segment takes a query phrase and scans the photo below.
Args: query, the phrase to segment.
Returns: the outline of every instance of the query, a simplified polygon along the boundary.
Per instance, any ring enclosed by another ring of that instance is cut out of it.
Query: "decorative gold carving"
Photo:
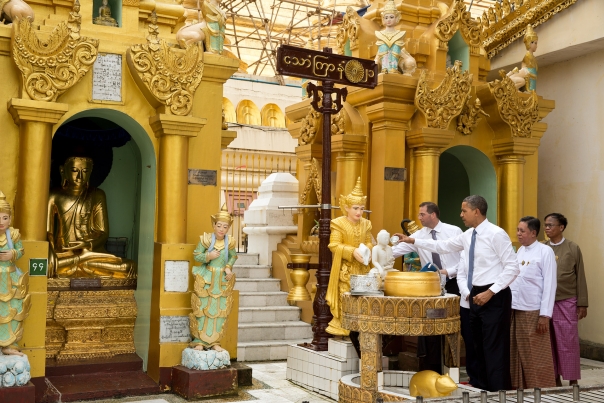
[[[503,121],[510,126],[513,137],[523,137],[530,138],[532,135],[532,126],[539,121],[538,97],[535,91],[531,91],[529,97],[526,99],[518,92],[514,83],[506,74],[505,70],[500,70],[501,80],[496,80],[487,84],[490,90],[497,102],[499,113]]]
[[[339,403],[373,403],[376,401],[376,397],[388,402],[409,401],[403,397],[391,394],[385,391],[381,391],[374,394],[369,391],[361,389],[355,385],[348,385],[340,381],[338,387],[339,391],[338,395],[339,399]]]
[[[80,7],[79,1],[76,0],[67,22],[61,22],[51,33],[47,40],[43,40],[36,34],[36,30],[28,19],[19,19],[13,23],[12,56],[22,75],[23,87],[31,99],[42,101],[56,101],[58,97],[78,82],[85,75],[96,60],[99,41],[80,36],[81,17],[79,13]]]
[[[359,61],[355,60],[351,60],[346,63],[344,70],[345,75],[347,79],[353,83],[357,83],[361,81],[365,74],[364,67]]]
[[[507,47],[519,38],[523,37],[525,33],[526,27],[529,24],[535,27],[547,21],[557,14],[576,3],[577,0],[537,0],[533,2],[524,1],[521,6],[518,1],[514,1],[514,10],[507,13],[507,7],[501,8],[501,18],[497,18],[495,8],[488,9],[488,25],[483,27],[484,37],[482,45],[487,52],[488,58],[491,58]]]
[[[468,99],[461,113],[458,118],[457,131],[464,135],[470,135],[473,129],[482,118],[481,114],[487,117],[490,116],[481,108],[481,104],[480,100],[477,96],[473,104],[469,96]]]
[[[140,4],[140,0],[122,0],[122,4],[123,6],[127,6],[138,7]]]
[[[136,302],[134,298],[134,290],[100,290],[98,291],[52,291],[48,292],[49,304],[55,304],[53,317],[47,320],[46,340],[47,358],[54,358],[58,360],[73,359],[88,359],[98,357],[110,357],[117,354],[131,353],[135,352],[133,334],[137,311]]]
[[[300,130],[299,145],[304,145],[313,143],[319,128],[319,125],[322,114],[311,107],[307,115],[303,118],[302,122],[302,126]]]
[[[342,109],[336,114],[331,116],[331,134],[332,136],[337,135],[341,135],[345,134],[345,127],[346,113],[344,109]]]
[[[442,129],[447,129],[452,119],[459,115],[470,93],[473,76],[468,71],[462,72],[461,69],[462,64],[461,61],[455,61],[454,67],[447,68],[447,74],[439,86],[433,90],[429,89],[426,70],[422,70],[414,101],[415,105],[422,113],[425,117],[426,121],[428,127]]]
[[[137,283],[137,279],[135,278],[128,279],[110,278],[101,278],[101,288],[112,287],[136,287]],[[47,286],[49,289],[64,288],[70,288],[70,278],[48,278],[47,281]]]
[[[396,335],[438,335],[456,333],[459,329],[459,296],[431,297],[374,297],[368,296],[354,297],[347,293],[342,296],[342,327],[354,331]],[[446,309],[447,317],[443,319],[431,319],[427,318],[428,309]]]
[[[382,371],[381,356],[381,335],[379,334],[364,332],[360,332],[359,339],[361,354],[361,359],[360,368],[361,380],[360,384],[361,388],[371,391],[375,393],[378,389],[377,378],[377,373]]]
[[[310,171],[303,191],[300,197],[300,204],[303,205],[307,204],[307,201],[311,191],[314,188],[317,199],[319,202],[321,199],[321,164],[313,157],[310,164]]]
[[[352,7],[348,6],[345,15],[336,35],[336,51],[340,54],[344,54],[347,41],[350,41],[349,45],[350,49],[354,49],[358,47],[358,38],[360,27],[360,18],[357,12]]]
[[[463,0],[456,0],[447,12],[436,25],[435,32],[436,37],[442,42],[448,42],[458,30],[461,30],[461,34],[465,42],[471,47],[472,53],[478,53],[481,42],[484,38],[481,21],[472,19],[470,12],[466,11],[466,7]]]
[[[156,15],[154,11],[151,16],[148,31],[147,44],[134,45],[128,49],[127,54],[128,65],[139,86],[144,86],[143,93],[149,92],[156,102],[165,105],[168,112],[175,115],[185,116],[190,114],[193,104],[194,94],[201,81],[204,67],[202,50],[199,44],[188,47],[184,50],[173,48],[166,42],[158,38],[159,32]]]

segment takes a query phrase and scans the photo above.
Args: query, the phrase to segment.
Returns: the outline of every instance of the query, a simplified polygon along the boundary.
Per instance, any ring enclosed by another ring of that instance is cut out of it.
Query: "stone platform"
[[[205,398],[216,397],[237,396],[238,392],[238,384],[237,369],[233,368],[229,368],[203,371],[189,369],[183,366],[175,366],[172,370],[172,388],[175,393],[189,400],[195,400]]]

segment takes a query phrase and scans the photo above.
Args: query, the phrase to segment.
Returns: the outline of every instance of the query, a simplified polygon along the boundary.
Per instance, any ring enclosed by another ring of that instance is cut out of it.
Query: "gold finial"
[[[538,40],[538,36],[537,35],[533,29],[532,25],[528,24],[526,30],[526,32],[524,38],[524,43],[527,49],[529,48],[531,42],[537,41]]]
[[[408,222],[408,223],[406,228],[410,235],[421,229],[419,227],[416,223],[416,222],[412,220],[413,221]]]
[[[400,18],[400,13],[396,7],[394,0],[387,0],[381,12],[381,16],[382,18],[386,15],[390,14],[394,14],[396,17],[397,23],[399,22]]]
[[[6,197],[4,193],[0,190],[0,213],[5,213],[9,215],[10,216],[12,216],[12,210],[10,204],[6,201]]]
[[[228,223],[229,227],[232,224],[233,218],[231,214],[229,213],[227,208],[226,203],[224,203],[221,208],[221,210],[217,213],[211,216],[211,220],[213,225],[220,221],[220,222],[224,222]]]
[[[367,197],[363,195],[361,184],[361,179],[362,178],[358,177],[356,184],[354,188],[350,194],[346,196],[340,195],[340,208],[344,215],[347,215],[346,208],[354,205],[365,206]]]

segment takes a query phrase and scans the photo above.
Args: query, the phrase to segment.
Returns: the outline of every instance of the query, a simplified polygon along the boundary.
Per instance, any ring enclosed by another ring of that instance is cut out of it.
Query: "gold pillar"
[[[336,154],[335,161],[336,178],[335,189],[332,196],[334,206],[339,204],[339,196],[349,194],[355,186],[358,177],[362,177],[363,155],[366,149],[367,141],[367,136],[363,135],[349,135],[345,134],[341,135],[332,136],[332,154]],[[335,217],[342,214],[339,210],[334,210]],[[363,184],[366,189],[366,183]]]
[[[158,187],[157,242],[171,244],[186,243],[186,234],[188,171],[188,142],[190,137],[195,137],[206,123],[206,119],[189,116],[179,116],[163,114],[159,114],[150,118],[150,124],[159,142],[158,175]]]
[[[407,146],[412,148],[412,162],[410,202],[411,206],[410,211],[415,214],[420,203],[426,201],[438,202],[439,166],[439,159],[443,148],[447,147],[449,143],[453,140],[454,132],[447,130],[428,128],[425,127],[417,130],[412,130],[407,133]]]
[[[498,182],[498,202],[499,206],[498,213],[498,224],[507,232],[511,239],[516,239],[516,230],[519,219],[524,216],[524,201],[523,197],[524,189],[524,172],[525,156],[531,155],[535,153],[540,143],[540,138],[513,137],[509,138],[497,139],[493,141],[493,148],[498,160],[499,179]]]
[[[15,200],[15,217],[14,226],[20,229],[23,240],[38,241],[46,241],[47,225],[47,212],[50,176],[50,165],[53,127],[68,110],[68,104],[13,98],[9,102],[8,108],[15,122],[20,127],[19,166],[17,189],[17,196]]]
[[[8,109],[19,128],[19,162],[17,182],[17,192],[14,209],[14,226],[21,231],[25,254],[17,263],[21,270],[28,272],[28,263],[31,258],[48,258],[47,225],[47,210],[50,176],[50,163],[53,127],[69,109],[67,104],[12,98],[8,104]],[[31,276],[30,281],[31,309],[24,323],[23,337],[19,343],[23,353],[28,355],[31,366],[31,375],[35,378],[44,376],[46,355],[45,343],[47,298],[47,276]]]

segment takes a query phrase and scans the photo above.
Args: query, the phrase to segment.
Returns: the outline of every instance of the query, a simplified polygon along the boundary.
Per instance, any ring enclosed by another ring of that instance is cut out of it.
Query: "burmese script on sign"
[[[160,343],[169,342],[190,342],[189,318],[188,316],[160,316]]]
[[[122,84],[122,56],[118,54],[99,54],[93,66],[93,83],[92,96],[93,100],[104,101],[109,101],[122,102],[121,92]]]

